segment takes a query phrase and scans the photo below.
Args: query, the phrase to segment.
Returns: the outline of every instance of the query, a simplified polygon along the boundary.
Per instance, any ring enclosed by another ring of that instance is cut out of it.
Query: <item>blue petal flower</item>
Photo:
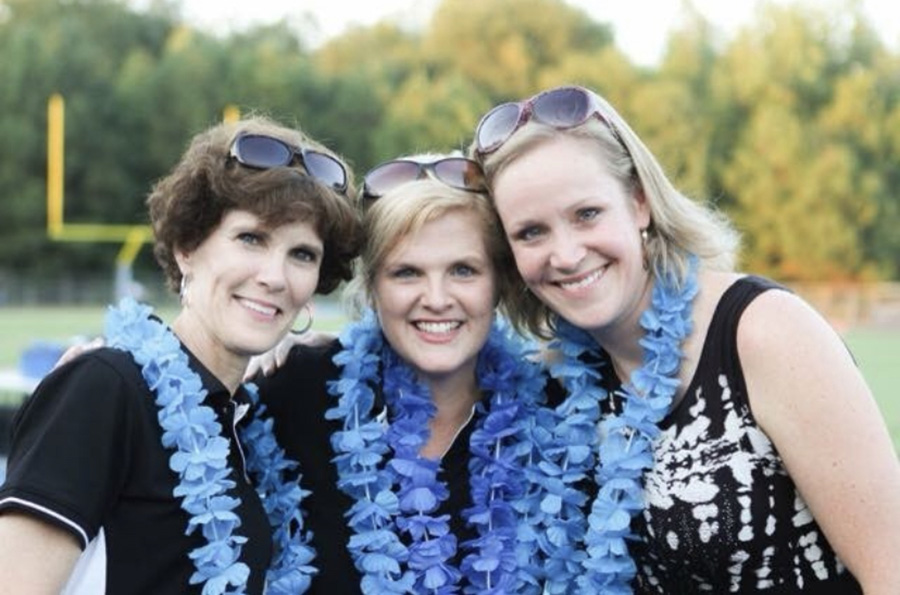
[[[349,521],[354,533],[348,546],[364,576],[360,585],[364,594],[413,592],[456,593],[460,572],[448,564],[457,550],[456,538],[449,532],[448,516],[430,516],[450,494],[445,485],[437,480],[438,462],[421,458],[418,453],[428,439],[428,423],[436,411],[426,388],[418,382],[413,372],[385,343],[373,314],[369,311],[360,323],[350,326],[340,338],[344,349],[333,358],[341,368],[341,379],[329,384],[329,392],[337,398],[327,417],[342,421],[344,431],[353,435],[336,437],[331,441],[337,453],[333,460],[339,471],[339,487],[356,500]],[[526,484],[523,464],[531,456],[534,410],[544,386],[538,365],[524,365],[530,352],[502,321],[497,322],[479,356],[477,375],[481,388],[492,397],[478,407],[478,425],[471,436],[471,490],[474,506],[463,514],[479,535],[462,546],[469,552],[461,565],[469,581],[464,592],[515,592],[520,576],[516,563],[516,503]],[[372,417],[373,389],[380,381],[391,413],[391,425],[386,428]],[[396,531],[407,535],[410,547],[403,546]],[[522,575],[522,583],[536,583],[528,575]],[[387,465],[382,464],[389,451],[394,453]]]
[[[127,298],[107,313],[106,330],[109,345],[131,353],[150,389],[155,392],[163,447],[176,450],[170,457],[170,466],[181,478],[172,495],[182,499],[182,507],[190,516],[186,532],[190,533],[199,527],[207,543],[189,553],[196,570],[190,578],[190,584],[204,583],[202,594],[243,593],[249,577],[249,566],[239,561],[242,546],[248,539],[233,533],[242,523],[234,511],[241,501],[224,495],[235,486],[227,460],[231,443],[221,435],[221,428],[212,409],[203,404],[206,394],[199,377],[190,367],[187,356],[174,334],[160,322],[150,318],[150,309]],[[247,471],[260,473],[257,483],[275,531],[276,550],[275,563],[268,574],[268,591],[275,594],[302,593],[307,589],[315,570],[309,563],[315,554],[306,544],[308,537],[291,531],[290,527],[301,527],[300,500],[306,492],[281,480],[281,473],[295,465],[284,459],[272,436],[272,422],[255,419],[243,437],[248,447]],[[255,386],[247,386],[251,399],[256,399]]]

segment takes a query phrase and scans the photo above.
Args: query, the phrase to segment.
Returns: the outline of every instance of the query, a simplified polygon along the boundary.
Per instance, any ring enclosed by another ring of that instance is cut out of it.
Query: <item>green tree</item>
[[[792,8],[768,7],[765,25],[746,31],[726,52],[715,74],[719,101],[730,103],[735,127],[724,133],[735,142],[726,148],[727,161],[720,170],[724,188],[733,198],[734,216],[746,234],[745,260],[751,267],[785,279],[820,279],[865,278],[874,275],[873,262],[867,260],[866,233],[874,224],[879,210],[877,192],[879,176],[868,164],[864,141],[867,125],[852,133],[854,120],[879,119],[872,111],[876,97],[865,88],[866,75],[859,80],[859,74],[869,68],[854,55],[854,43],[836,34],[823,14]]]
[[[0,258],[0,265],[45,274],[111,260],[111,247],[84,245],[65,247],[49,242],[44,235],[46,215],[45,203],[47,100],[53,92],[65,95],[67,112],[66,217],[76,220],[103,218],[112,221],[132,221],[139,208],[138,181],[121,167],[120,157],[127,151],[139,151],[128,137],[106,132],[122,130],[128,113],[117,104],[115,84],[118,69],[132,47],[143,46],[154,52],[164,37],[166,26],[156,19],[139,17],[117,2],[91,1],[61,3],[53,0],[9,0],[0,30],[0,77],[4,82],[0,98],[0,130],[10,133],[0,135],[0,153],[14,157],[0,164],[0,195],[11,197],[6,216],[0,218],[0,229],[9,243]]]
[[[485,0],[476,3],[463,0],[442,0],[424,37],[424,50],[438,68],[454,71],[484,92],[490,100],[524,96],[538,89],[544,70],[555,68],[570,52],[589,55],[612,43],[612,35],[608,27],[593,21],[582,11],[559,0]]]
[[[377,150],[383,160],[405,154],[439,151],[464,150],[470,141],[475,122],[479,114],[474,108],[479,98],[478,91],[459,75],[449,75],[442,78],[432,79],[423,72],[409,78],[401,87],[387,106],[386,116],[381,128],[375,134]]]
[[[850,220],[856,228],[863,253],[860,277],[896,277],[900,266],[900,235],[896,232],[900,224],[900,148],[900,82],[895,75],[900,69],[900,61],[880,53],[868,55],[869,64],[858,62],[834,81],[834,93],[832,102],[819,116],[818,125],[828,137],[852,156],[852,167],[849,174],[851,186],[848,190],[859,212]]]

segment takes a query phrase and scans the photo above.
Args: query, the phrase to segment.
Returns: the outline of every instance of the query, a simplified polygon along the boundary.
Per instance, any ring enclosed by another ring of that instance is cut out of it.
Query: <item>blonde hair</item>
[[[484,194],[457,189],[429,177],[403,184],[374,201],[363,216],[363,234],[364,240],[359,260],[357,274],[347,288],[345,296],[352,315],[358,315],[366,307],[372,304],[376,277],[390,254],[404,238],[419,231],[426,224],[453,211],[471,212],[476,215],[488,258],[492,265],[497,283],[498,301],[505,302],[508,298],[509,288],[504,284],[500,271],[514,266],[511,253],[505,240],[497,214]],[[448,238],[436,238],[435,241],[454,241]]]
[[[709,205],[703,205],[689,198],[675,188],[652,153],[609,103],[595,94],[602,119],[591,117],[583,124],[567,129],[558,129],[530,119],[495,151],[484,155],[478,153],[474,144],[469,150],[471,158],[481,163],[490,190],[499,174],[519,157],[556,138],[567,137],[586,140],[594,146],[607,171],[636,196],[642,192],[650,211],[650,222],[646,247],[649,266],[656,276],[671,276],[678,282],[683,281],[687,273],[691,256],[696,254],[705,268],[727,271],[733,270],[740,236],[725,216]],[[528,290],[516,271],[511,271],[506,282],[515,287],[508,308],[509,319],[520,331],[527,330],[546,339],[552,334],[556,315]]]

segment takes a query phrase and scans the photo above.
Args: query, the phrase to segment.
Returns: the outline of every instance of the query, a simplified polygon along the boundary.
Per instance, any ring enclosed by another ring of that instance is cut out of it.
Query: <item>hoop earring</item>
[[[650,259],[648,245],[650,239],[650,235],[646,227],[640,230],[641,241],[642,243],[642,251],[643,269],[648,272],[650,268]]]
[[[312,307],[308,301],[303,308],[307,314],[308,318],[305,325],[301,328],[297,329],[298,328],[291,329],[290,333],[297,335],[301,335],[305,333],[312,327],[314,319]]]

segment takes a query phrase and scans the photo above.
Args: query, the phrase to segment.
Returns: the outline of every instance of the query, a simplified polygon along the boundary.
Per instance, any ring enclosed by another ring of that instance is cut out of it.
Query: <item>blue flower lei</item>
[[[181,507],[191,515],[186,531],[189,535],[199,528],[208,543],[188,553],[196,568],[189,580],[190,584],[204,583],[202,594],[243,594],[251,571],[240,559],[245,537],[235,534],[242,521],[234,511],[240,504],[240,499],[228,496],[227,492],[237,484],[229,478],[233,470],[228,466],[229,440],[221,436],[222,429],[212,408],[202,404],[207,394],[198,375],[190,368],[188,358],[177,338],[166,325],[151,317],[152,309],[127,298],[107,313],[105,332],[109,346],[128,351],[139,366],[149,388],[156,393],[163,448],[176,450],[169,459],[170,468],[181,478],[172,494],[182,499]],[[308,544],[311,535],[304,533],[300,503],[307,493],[299,488],[298,482],[285,480],[285,473],[298,465],[285,457],[274,438],[271,419],[261,420],[265,407],[259,404],[256,386],[247,384],[246,388],[252,401],[257,404],[255,416],[243,431],[241,441],[248,448],[246,465],[264,505],[274,532],[273,540],[275,548],[272,565],[267,573],[267,594],[298,594],[306,591],[316,570],[310,564],[315,552]]]
[[[642,474],[653,465],[652,443],[678,389],[682,342],[692,330],[692,304],[697,291],[697,257],[691,257],[688,275],[681,284],[673,275],[655,278],[650,307],[639,318],[646,335],[639,341],[644,351],[643,363],[623,386],[624,406],[621,414],[600,416],[599,402],[609,396],[600,385],[602,371],[586,362],[585,356],[594,361],[600,358],[600,348],[589,334],[562,319],[558,321],[557,335],[551,347],[557,348],[560,358],[550,366],[550,374],[561,382],[568,396],[555,410],[544,408],[538,412],[533,432],[535,464],[526,469],[531,489],[518,505],[535,526],[520,541],[520,564],[531,569],[539,589],[530,591],[552,594],[575,593],[629,594],[636,569],[626,542],[637,538],[630,532],[631,519],[643,509]],[[599,490],[585,519],[583,482],[592,474]]]
[[[480,388],[491,397],[478,403],[479,420],[470,440],[470,487],[473,506],[462,513],[478,535],[461,546],[466,554],[457,570],[449,562],[457,552],[457,538],[450,532],[447,515],[431,516],[448,496],[447,486],[437,480],[439,461],[422,458],[418,453],[429,437],[428,422],[436,411],[426,389],[411,370],[386,343],[373,313],[369,310],[360,322],[350,326],[341,337],[342,349],[333,359],[341,369],[340,377],[329,384],[329,392],[337,398],[337,405],[328,411],[325,417],[342,421],[342,429],[332,437],[339,487],[356,501],[348,513],[348,523],[353,533],[348,547],[362,576],[361,587],[364,594],[403,593],[457,593],[462,575],[466,577],[463,593],[517,593],[517,585],[529,579],[517,568],[516,541],[519,518],[513,504],[524,495],[524,465],[531,450],[527,443],[528,426],[543,392],[545,380],[538,365],[530,362],[528,345],[510,333],[505,323],[495,322],[475,366]],[[376,388],[381,383],[392,419],[388,425],[373,415]],[[398,534],[398,530],[409,536],[405,543]]]

